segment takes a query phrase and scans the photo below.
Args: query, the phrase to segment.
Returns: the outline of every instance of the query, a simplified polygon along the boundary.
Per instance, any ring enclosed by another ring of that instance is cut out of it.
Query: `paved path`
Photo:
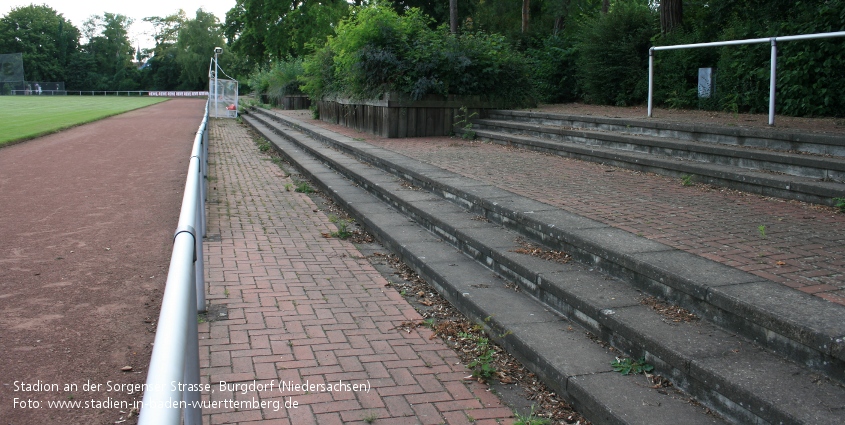
[[[758,196],[729,190],[708,188],[700,185],[685,188],[679,179],[622,169],[520,149],[447,137],[429,138],[384,139],[310,119],[310,111],[279,111],[297,118],[472,178],[484,181],[510,191],[722,263],[840,304],[845,305],[845,214],[837,213],[831,208]]]
[[[259,152],[244,128],[231,120],[215,121],[211,127],[208,241],[205,246],[207,281],[210,305],[228,307],[227,319],[200,324],[201,372],[204,382],[212,384],[213,392],[204,394],[204,400],[220,403],[216,408],[204,409],[205,423],[318,424],[360,423],[391,424],[487,424],[512,422],[511,412],[480,384],[463,380],[470,373],[453,352],[423,327],[407,332],[396,328],[403,322],[421,318],[350,243],[320,235],[336,230],[308,196],[284,189],[293,182]],[[313,387],[279,390],[280,383]],[[363,387],[337,387],[339,382]],[[296,408],[284,406],[285,402],[298,404]],[[246,402],[236,408],[231,401]]]

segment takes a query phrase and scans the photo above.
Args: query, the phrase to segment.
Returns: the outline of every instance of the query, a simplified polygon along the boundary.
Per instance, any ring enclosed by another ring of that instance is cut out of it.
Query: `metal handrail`
[[[149,368],[144,390],[144,395],[138,423],[144,425],[202,425],[202,420],[199,363],[197,312],[205,311],[205,298],[202,239],[205,234],[205,210],[208,146],[208,117],[209,109],[207,100],[203,119],[194,140],[179,219],[174,238],[173,249]]]
[[[797,35],[727,41],[665,46],[650,47],[649,52],[648,111],[647,116],[652,118],[653,104],[653,72],[654,52],[661,50],[668,50],[736,45],[763,43],[771,43],[770,82],[769,115],[768,125],[774,126],[775,108],[775,101],[777,54],[777,42],[839,37],[845,37],[845,31],[835,32]]]
[[[119,96],[123,95],[128,96],[147,96],[170,97],[209,97],[209,91],[195,90],[134,90],[126,91],[104,90],[43,90],[39,93],[32,90],[9,90],[10,95],[23,96],[64,96],[68,95],[75,96],[95,96],[99,95],[106,96]]]

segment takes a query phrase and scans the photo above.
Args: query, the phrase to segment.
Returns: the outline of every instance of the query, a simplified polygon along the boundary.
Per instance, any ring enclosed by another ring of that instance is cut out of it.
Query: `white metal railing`
[[[202,412],[199,404],[201,394],[200,387],[198,334],[198,312],[205,311],[205,294],[202,239],[205,234],[205,210],[208,146],[208,125],[209,107],[206,101],[204,116],[194,140],[178,224],[174,237],[173,249],[149,368],[144,391],[144,395],[138,423],[144,425],[202,425]]]
[[[649,69],[648,92],[648,117],[652,117],[653,105],[652,101],[653,97],[653,70],[654,52],[660,50],[669,50],[695,48],[728,46],[735,45],[765,43],[771,43],[770,86],[769,111],[769,116],[768,125],[774,125],[775,109],[776,72],[777,60],[777,41],[789,41],[815,39],[839,37],[845,37],[845,31],[839,32],[834,32],[810,34],[787,36],[715,42],[679,45],[651,47],[649,51]]]
[[[39,96],[64,96],[68,95],[85,96],[149,96],[172,97],[209,97],[209,91],[162,90],[145,90],[117,91],[111,90],[105,91],[101,90],[97,91],[63,90],[43,90],[39,93],[29,90],[9,90],[10,95]]]

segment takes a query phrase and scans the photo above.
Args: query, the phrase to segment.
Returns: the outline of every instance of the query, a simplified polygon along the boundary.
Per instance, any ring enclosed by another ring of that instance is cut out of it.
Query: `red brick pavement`
[[[510,191],[719,262],[729,265],[845,306],[845,216],[829,208],[698,185],[684,187],[679,179],[632,171],[515,148],[445,137],[431,138],[384,139],[310,119],[308,111],[279,111],[295,118],[339,132],[469,177],[485,181]]]
[[[203,382],[211,384],[212,391],[203,394],[203,400],[219,404],[204,410],[205,423],[320,424],[350,423],[401,424],[489,424],[513,422],[511,411],[480,384],[463,380],[470,373],[453,352],[424,327],[408,332],[396,328],[404,321],[420,321],[421,317],[361,255],[351,243],[321,236],[336,229],[308,196],[285,189],[292,181],[276,166],[260,154],[243,126],[229,119],[212,123],[211,135],[208,236],[205,249],[209,304],[228,306],[228,319],[200,324],[201,372]],[[305,386],[280,389],[280,384]],[[363,386],[359,388],[343,387],[337,383]],[[299,405],[285,407],[286,402]]]

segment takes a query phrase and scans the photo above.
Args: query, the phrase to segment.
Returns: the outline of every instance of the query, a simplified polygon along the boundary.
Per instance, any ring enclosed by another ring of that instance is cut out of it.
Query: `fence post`
[[[653,77],[654,55],[654,47],[649,48],[649,63],[648,86],[648,98],[647,115],[650,119],[652,117],[653,107]]]
[[[768,125],[773,126],[775,119],[775,110],[776,88],[776,78],[777,56],[777,38],[773,37],[771,40],[771,59],[770,82],[769,116],[768,121]]]

